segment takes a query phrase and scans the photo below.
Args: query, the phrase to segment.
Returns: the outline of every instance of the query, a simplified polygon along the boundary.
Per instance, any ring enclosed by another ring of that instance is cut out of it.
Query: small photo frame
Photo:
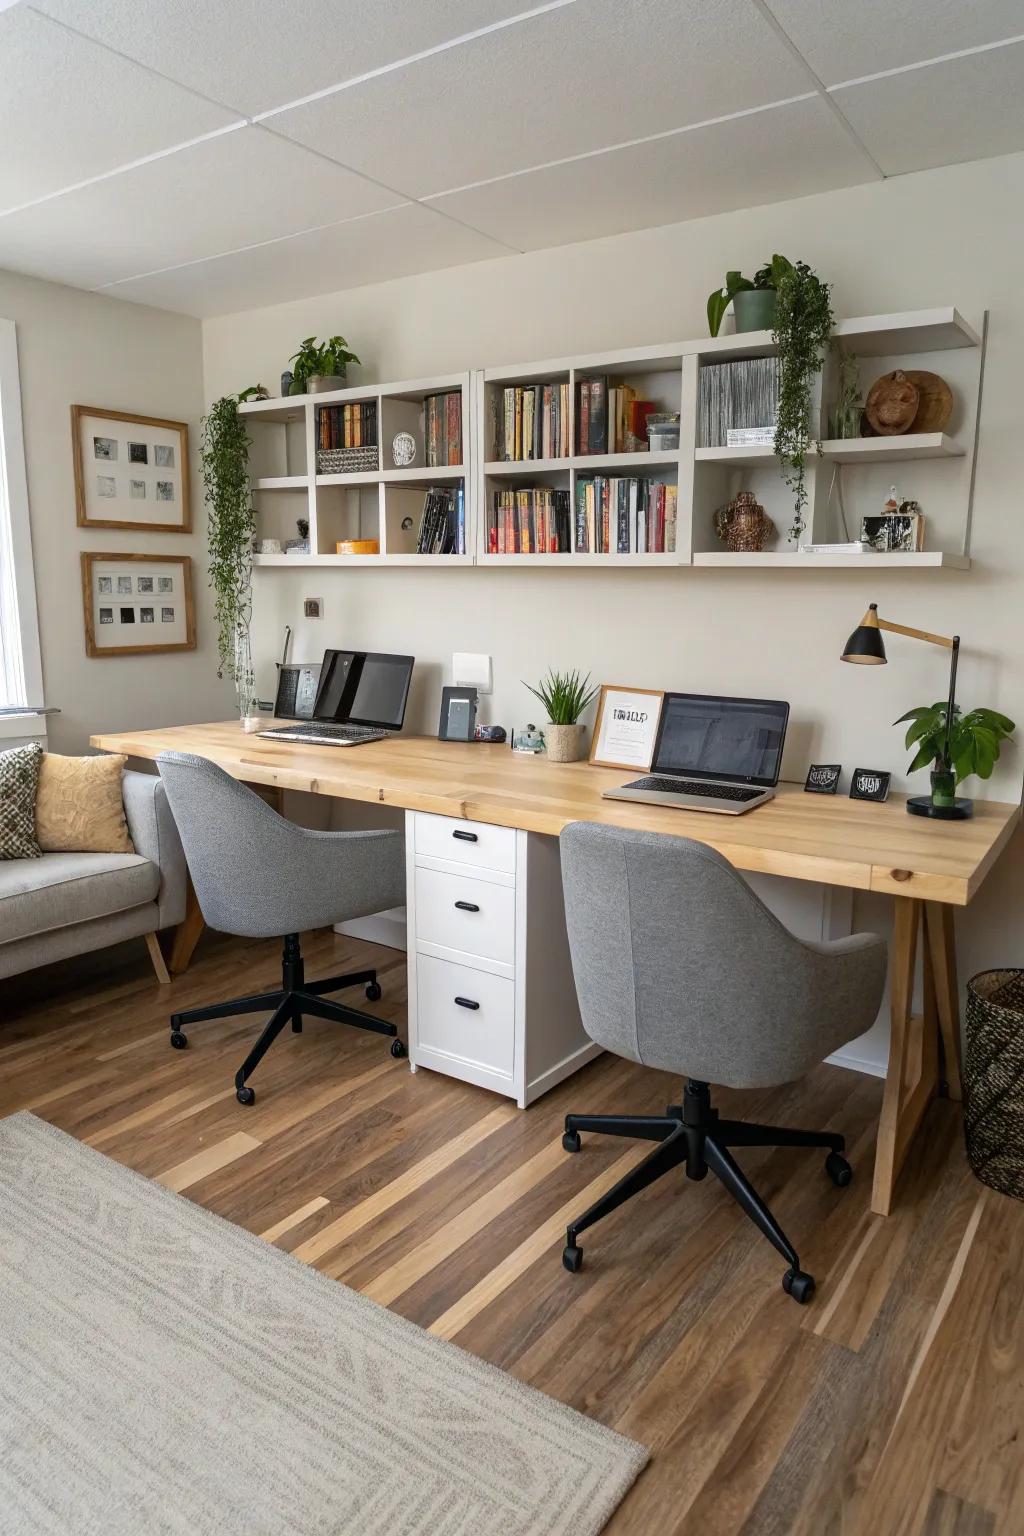
[[[477,689],[472,687],[443,687],[441,708],[438,732],[438,739],[444,741],[472,741],[474,736],[478,698]]]
[[[589,762],[593,765],[646,771],[651,766],[664,695],[662,691],[602,685]]]
[[[196,645],[190,556],[104,552],[81,552],[81,567],[86,653],[90,658],[194,650]],[[155,593],[162,592],[160,581],[171,580],[173,597],[157,604]]]
[[[509,736],[510,748],[514,753],[538,754],[546,750],[546,743],[543,730],[532,723],[522,727],[513,727]]]
[[[854,769],[848,798],[884,803],[889,793],[891,774],[885,771],[859,768]]]
[[[82,527],[121,528],[163,532],[187,533],[191,531],[188,440],[188,423],[75,404],[71,408],[72,445],[75,482],[77,524]]]
[[[839,764],[810,765],[804,787],[805,792],[817,794],[833,795],[837,793],[843,767]]]

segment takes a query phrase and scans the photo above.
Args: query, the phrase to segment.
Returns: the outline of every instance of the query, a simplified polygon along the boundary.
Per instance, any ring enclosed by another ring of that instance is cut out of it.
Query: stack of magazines
[[[454,487],[433,487],[426,494],[420,520],[416,546],[416,554],[466,554],[465,508],[464,487],[461,483]]]
[[[773,440],[778,407],[779,387],[779,367],[777,357],[765,357],[702,365],[699,376],[698,429],[697,446],[702,447],[735,446],[740,443],[762,443],[770,445]]]

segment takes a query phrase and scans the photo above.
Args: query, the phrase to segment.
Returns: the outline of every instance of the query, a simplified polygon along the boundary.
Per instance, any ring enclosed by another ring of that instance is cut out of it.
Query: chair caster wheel
[[[790,1268],[784,1275],[782,1283],[784,1291],[794,1299],[798,1304],[805,1305],[812,1299],[815,1291],[815,1282],[812,1276],[804,1272]]]
[[[853,1172],[851,1165],[841,1154],[831,1150],[826,1158],[825,1170],[835,1187],[844,1188],[851,1183]]]
[[[239,1103],[249,1106],[254,1104],[256,1096],[254,1090],[246,1085],[236,1090],[236,1096]]]
[[[567,1244],[563,1250],[562,1261],[565,1269],[571,1273],[578,1273],[582,1266],[583,1256],[582,1251],[577,1245]]]
[[[579,1132],[575,1131],[566,1131],[562,1138],[562,1146],[567,1152],[576,1153],[580,1151],[581,1147],[581,1138]]]
[[[396,1038],[392,1040],[390,1048],[390,1053],[393,1058],[404,1058],[407,1053],[406,1047],[400,1039]]]
[[[170,1043],[172,1047],[177,1050],[181,1050],[186,1048],[188,1044],[187,1036],[179,1029],[174,1028],[171,1032],[170,1037]]]
[[[373,981],[366,984],[365,995],[367,1001],[374,1002],[379,1001],[382,996],[382,989],[378,981]]]

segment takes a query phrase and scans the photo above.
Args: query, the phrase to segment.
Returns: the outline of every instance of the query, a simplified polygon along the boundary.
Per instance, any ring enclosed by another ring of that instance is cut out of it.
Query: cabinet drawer
[[[515,939],[515,890],[513,886],[492,884],[484,880],[417,866],[415,873],[416,940],[454,949],[510,965],[514,963]]]
[[[514,984],[511,980],[432,956],[420,954],[416,958],[417,988],[416,1036],[420,1046],[512,1076],[514,1060]]]
[[[415,853],[509,873],[514,872],[516,861],[516,833],[514,829],[417,812],[415,819]]]

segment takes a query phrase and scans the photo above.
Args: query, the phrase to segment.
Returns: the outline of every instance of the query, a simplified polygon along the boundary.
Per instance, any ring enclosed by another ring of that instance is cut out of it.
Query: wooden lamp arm
[[[911,627],[905,626],[879,618],[876,618],[877,629],[919,639],[950,649],[958,645],[959,637],[949,637]]]

